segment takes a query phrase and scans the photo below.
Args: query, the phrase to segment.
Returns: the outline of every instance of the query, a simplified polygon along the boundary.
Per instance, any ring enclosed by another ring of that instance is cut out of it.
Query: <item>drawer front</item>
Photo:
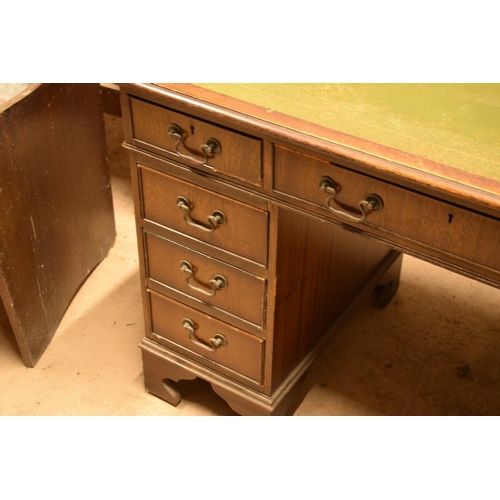
[[[147,168],[141,167],[143,207],[143,218],[157,223],[263,265],[267,265],[268,212],[220,195]],[[218,221],[223,220],[221,225]]]
[[[264,323],[264,318],[266,291],[266,280],[166,240],[146,233],[146,243],[149,274],[150,278],[168,287],[193,297],[261,327]]]
[[[368,194],[376,194],[382,199],[383,207],[381,211],[369,213],[362,225],[371,225],[496,270],[500,270],[500,258],[498,252],[500,245],[500,221],[434,199],[348,170],[281,147],[275,148],[274,190],[300,200],[327,208],[326,203],[330,195],[320,188],[321,178],[328,177],[333,180],[339,188],[335,199],[339,202],[330,201],[330,205],[336,210],[347,212],[360,216],[359,202],[366,199]],[[344,217],[332,214],[338,220],[349,222]]]
[[[193,166],[200,166],[244,181],[257,186],[262,186],[262,141],[224,128],[160,106],[131,98],[130,100],[134,139],[143,143],[161,149],[160,153],[164,153],[177,161]],[[173,125],[178,127],[177,135],[170,135],[169,131]],[[215,139],[219,145],[210,151],[211,139]]]
[[[195,353],[216,363],[233,370],[260,383],[261,379],[264,341],[218,320],[156,293],[150,291],[152,327],[153,331],[152,339],[171,348],[169,341],[184,347],[189,352],[181,351],[185,354]]]

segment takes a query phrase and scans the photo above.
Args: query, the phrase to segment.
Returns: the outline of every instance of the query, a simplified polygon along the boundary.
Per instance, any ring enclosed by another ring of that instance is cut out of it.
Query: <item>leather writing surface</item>
[[[281,113],[362,139],[449,165],[468,172],[500,181],[500,168],[498,164],[500,153],[500,84],[260,84],[197,84],[198,86],[266,108],[269,120],[273,121],[273,113]],[[351,138],[339,136],[339,144],[352,145]],[[384,151],[379,149],[378,154],[384,158]],[[421,164],[416,167],[424,170],[425,166]],[[314,131],[320,138],[322,133]]]

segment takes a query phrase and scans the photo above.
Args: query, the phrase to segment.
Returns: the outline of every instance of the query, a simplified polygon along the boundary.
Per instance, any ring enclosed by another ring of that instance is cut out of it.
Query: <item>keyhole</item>
[[[448,217],[448,223],[452,223],[453,217],[454,217],[453,214],[449,214]]]
[[[191,135],[194,135],[194,126],[192,126],[190,127],[191,133]]]

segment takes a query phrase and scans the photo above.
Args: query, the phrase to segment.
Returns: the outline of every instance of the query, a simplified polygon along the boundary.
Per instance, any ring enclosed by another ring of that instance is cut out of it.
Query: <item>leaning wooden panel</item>
[[[0,114],[0,202],[2,213],[0,220],[0,294],[16,337],[25,365],[34,367],[49,344],[63,315],[76,291],[94,268],[106,255],[114,241],[115,233],[109,170],[107,163],[99,84],[41,84],[31,86],[23,99],[11,101]]]

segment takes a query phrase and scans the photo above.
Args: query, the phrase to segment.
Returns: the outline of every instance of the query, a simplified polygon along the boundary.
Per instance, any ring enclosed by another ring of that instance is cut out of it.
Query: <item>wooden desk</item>
[[[347,85],[125,85],[122,89],[122,106],[131,158],[142,269],[147,338],[142,343],[146,388],[174,405],[181,399],[169,381],[202,377],[240,414],[275,414],[284,412],[298,382],[326,342],[362,299],[375,290],[382,305],[397,291],[402,251],[488,284],[500,288],[500,170],[497,166],[500,86],[452,85],[423,86]]]

